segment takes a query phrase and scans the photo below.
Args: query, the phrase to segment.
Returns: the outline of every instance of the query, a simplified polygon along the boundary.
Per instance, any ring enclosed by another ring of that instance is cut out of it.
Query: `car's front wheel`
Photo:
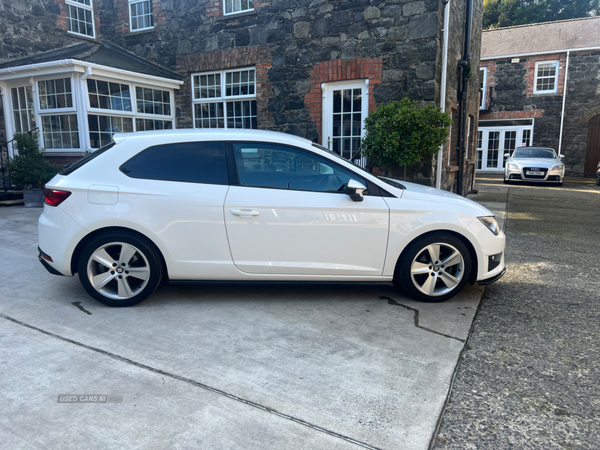
[[[416,239],[409,245],[402,255],[395,272],[394,284],[400,287],[408,294],[417,300],[427,302],[440,302],[451,298],[460,292],[466,284],[471,273],[472,262],[470,252],[462,241],[454,235],[447,233],[433,233]]]
[[[154,292],[162,278],[162,267],[161,260],[153,244],[146,239],[133,233],[121,232],[109,232],[98,236],[91,240],[84,248],[79,258],[78,271],[80,280],[84,288],[93,298],[106,305],[121,307],[130,306],[140,303]]]

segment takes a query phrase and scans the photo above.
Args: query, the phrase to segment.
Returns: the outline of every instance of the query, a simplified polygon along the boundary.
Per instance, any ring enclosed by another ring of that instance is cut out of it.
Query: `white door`
[[[477,145],[477,169],[485,171],[502,171],[505,166],[505,161],[504,154],[508,153],[512,154],[517,147],[531,145],[532,126],[519,126],[515,127],[479,127]]]
[[[327,83],[323,88],[324,97],[323,104],[323,141],[322,145],[361,166],[366,168],[366,158],[360,157],[359,151],[361,138],[364,134],[364,121],[368,114],[368,87],[366,79],[359,81]]]
[[[355,179],[366,186],[366,182],[355,174],[309,151],[279,144],[248,143],[232,143],[241,186],[231,186],[227,194],[224,211],[227,233],[232,256],[236,267],[243,272],[254,274],[272,274],[354,276],[381,276],[385,257],[389,222],[389,210],[383,198],[367,195],[362,202],[354,202],[343,192],[348,179]]]

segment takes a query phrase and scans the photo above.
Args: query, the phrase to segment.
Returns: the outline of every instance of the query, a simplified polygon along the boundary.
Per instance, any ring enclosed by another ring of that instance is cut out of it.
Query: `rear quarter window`
[[[185,142],[152,146],[142,151],[120,166],[120,170],[130,178],[212,184],[229,184],[224,144],[220,142]]]
[[[97,157],[104,153],[115,146],[117,144],[114,142],[110,142],[92,153],[81,159],[73,163],[65,165],[63,169],[59,174],[64,176],[68,175],[81,167]]]

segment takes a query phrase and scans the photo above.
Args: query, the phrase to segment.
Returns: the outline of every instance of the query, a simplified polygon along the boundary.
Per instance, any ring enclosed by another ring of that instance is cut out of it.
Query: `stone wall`
[[[62,13],[61,6],[57,0],[13,0],[0,2],[0,25],[2,29],[2,37],[0,41],[0,62],[27,56],[34,54],[59,48],[68,44],[78,42],[78,38],[69,35],[59,26],[58,19]]]

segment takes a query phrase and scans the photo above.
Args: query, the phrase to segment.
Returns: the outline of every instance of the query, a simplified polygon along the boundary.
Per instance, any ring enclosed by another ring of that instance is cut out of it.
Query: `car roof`
[[[143,131],[132,133],[114,133],[113,140],[118,143],[125,139],[150,139],[153,137],[171,137],[185,141],[202,140],[240,140],[267,141],[301,145],[312,145],[311,140],[285,133],[263,130],[231,129],[172,129],[170,130],[163,130]]]

